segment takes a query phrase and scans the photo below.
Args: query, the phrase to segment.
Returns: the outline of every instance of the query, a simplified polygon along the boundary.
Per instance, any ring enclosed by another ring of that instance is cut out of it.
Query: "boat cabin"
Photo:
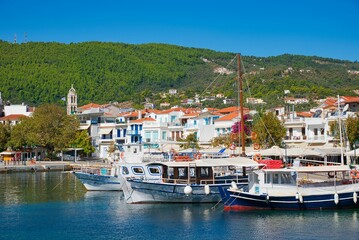
[[[242,158],[232,158],[228,159],[202,159],[193,161],[183,162],[169,162],[157,163],[162,165],[162,180],[171,183],[194,184],[207,184],[230,183],[236,176],[238,180],[239,179],[247,178],[246,172],[247,172],[246,168],[248,168],[259,165],[250,159]]]
[[[160,178],[162,173],[162,168],[163,167],[158,164],[125,164],[120,166],[121,170],[120,171],[121,175],[125,178],[140,178],[145,179]]]
[[[350,170],[348,166],[322,166],[318,167],[301,167],[293,168],[271,169],[262,169],[254,171],[249,174],[249,192],[256,194],[264,194],[274,189],[278,190],[293,189],[293,187],[302,188],[321,186],[328,186],[348,184],[350,180],[349,174]]]

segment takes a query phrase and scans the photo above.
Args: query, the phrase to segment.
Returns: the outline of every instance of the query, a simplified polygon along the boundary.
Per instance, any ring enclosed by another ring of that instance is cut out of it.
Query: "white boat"
[[[217,202],[221,200],[219,191],[219,187],[226,189],[231,186],[235,186],[239,188],[247,185],[247,180],[246,171],[258,165],[257,163],[250,159],[242,157],[235,158],[203,159],[188,161],[155,163],[161,166],[161,179],[145,178],[127,178],[123,190],[125,199],[127,203],[202,203]]]
[[[73,170],[73,174],[81,181],[87,190],[92,191],[117,191],[122,190],[122,186],[123,182],[119,177],[119,166],[107,167],[94,167],[84,166],[86,167],[81,167]]]
[[[159,178],[161,175],[161,167],[154,164],[149,166],[145,163],[126,163],[122,164],[116,165],[111,168],[106,168],[83,167],[80,169],[73,171],[74,175],[81,181],[87,190],[92,191],[118,191],[122,190],[125,178]]]
[[[275,169],[260,169],[250,173],[248,191],[236,188],[225,189],[221,189],[222,201],[225,206],[225,210],[241,210],[264,209],[292,209],[296,210],[313,209],[328,209],[355,208],[359,207],[358,199],[359,189],[359,171],[352,169],[346,165],[338,166],[324,166],[298,167]]]

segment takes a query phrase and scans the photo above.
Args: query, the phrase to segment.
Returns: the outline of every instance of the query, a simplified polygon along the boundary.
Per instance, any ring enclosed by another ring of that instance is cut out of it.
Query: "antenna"
[[[17,37],[15,32],[14,37],[14,44],[18,43],[17,42]]]

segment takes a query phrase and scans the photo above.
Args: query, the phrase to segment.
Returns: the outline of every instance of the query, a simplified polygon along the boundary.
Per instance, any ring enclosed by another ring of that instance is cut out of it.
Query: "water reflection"
[[[53,201],[76,201],[82,198],[86,191],[82,184],[69,172],[37,172],[33,173],[16,173],[0,174],[0,182],[2,183],[0,186],[0,204],[9,205],[14,204],[33,203]]]

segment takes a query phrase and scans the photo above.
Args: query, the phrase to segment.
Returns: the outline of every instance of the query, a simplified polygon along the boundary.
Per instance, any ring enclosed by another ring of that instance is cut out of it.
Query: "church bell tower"
[[[68,115],[75,114],[77,111],[77,96],[76,91],[73,86],[73,84],[72,84],[67,96],[67,113]]]

